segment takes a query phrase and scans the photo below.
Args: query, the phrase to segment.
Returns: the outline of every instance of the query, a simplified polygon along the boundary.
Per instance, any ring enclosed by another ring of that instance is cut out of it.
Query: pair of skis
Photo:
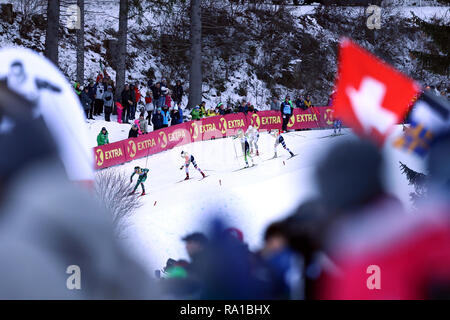
[[[192,180],[195,178],[187,178],[189,179],[184,179],[177,182],[175,183],[179,183],[190,180]],[[199,179],[197,180],[200,181],[201,181],[207,177],[209,177],[209,175],[204,175],[206,176]]]

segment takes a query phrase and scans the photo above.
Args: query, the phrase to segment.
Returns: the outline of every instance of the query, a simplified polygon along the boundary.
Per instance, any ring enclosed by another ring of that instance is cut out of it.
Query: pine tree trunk
[[[118,46],[117,44],[117,53],[116,84],[116,94],[115,92],[116,99],[119,98],[124,87],[126,74],[127,39],[127,31],[128,9],[128,0],[120,0],[119,19]]]
[[[84,82],[84,0],[77,0],[77,4],[80,10],[80,16],[78,17],[80,20],[80,27],[77,31],[77,82],[81,84],[85,83]]]
[[[45,50],[44,55],[51,60],[54,64],[58,66],[58,52],[59,32],[60,6],[60,0],[48,0],[47,11],[47,24],[45,46]]]
[[[190,36],[190,55],[191,63],[190,67],[189,88],[189,94],[188,107],[191,108],[198,104],[200,104],[202,99],[202,59],[201,55],[202,51],[201,44],[201,0],[191,0],[190,17],[191,21]]]

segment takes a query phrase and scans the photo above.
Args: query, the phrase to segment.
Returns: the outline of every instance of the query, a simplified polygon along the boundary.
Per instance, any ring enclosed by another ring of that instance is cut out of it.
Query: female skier
[[[189,165],[192,163],[195,169],[197,169],[202,175],[204,179],[206,176],[200,168],[198,167],[196,162],[195,161],[194,156],[184,151],[181,152],[181,157],[185,160],[185,164],[180,167],[180,170],[182,170],[184,166],[185,168],[186,174],[186,178],[183,180],[188,180],[189,178]]]

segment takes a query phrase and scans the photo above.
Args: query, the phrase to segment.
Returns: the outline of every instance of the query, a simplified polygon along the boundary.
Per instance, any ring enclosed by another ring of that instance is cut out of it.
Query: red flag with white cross
[[[333,105],[335,109],[335,116],[340,119],[360,136],[369,137],[381,145],[392,130],[395,124],[399,123],[407,113],[412,98],[417,95],[420,89],[419,85],[413,80],[405,76],[398,71],[348,39],[343,39],[340,44],[338,72]]]

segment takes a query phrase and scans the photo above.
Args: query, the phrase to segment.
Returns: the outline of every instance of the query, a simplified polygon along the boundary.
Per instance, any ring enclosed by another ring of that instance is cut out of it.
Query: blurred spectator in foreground
[[[0,157],[0,262],[0,299],[151,299],[157,296],[151,291],[152,281],[146,274],[141,267],[131,260],[119,244],[114,233],[111,215],[88,191],[68,180],[64,167],[58,155],[57,147],[42,118],[33,119],[29,116],[33,106],[17,99],[13,105],[15,110],[10,116],[22,114],[14,120],[15,125],[7,132],[0,133],[0,148],[10,150],[7,157]],[[0,92],[3,98],[0,102],[0,114],[9,107],[1,104],[7,99],[1,87]],[[14,148],[16,144],[28,144],[28,148]],[[77,280],[77,269],[80,276]]]
[[[190,259],[190,263],[187,269],[191,273],[197,274],[199,277],[201,274],[201,269],[199,265],[204,254],[208,243],[208,239],[203,233],[195,232],[196,233],[189,234],[182,238],[185,244],[186,251]]]
[[[97,137],[97,142],[98,146],[101,146],[109,143],[108,132],[104,126],[99,133]]]
[[[382,157],[380,151],[371,143],[363,141],[353,141],[334,146],[320,163],[317,172],[318,185],[328,210],[332,216],[328,223],[324,245],[332,260],[336,262],[341,272],[338,276],[326,276],[321,285],[321,298],[332,299],[420,299],[444,296],[449,297],[450,290],[450,233],[448,212],[436,211],[428,212],[422,210],[416,214],[406,214],[399,201],[384,191],[382,177]]]

